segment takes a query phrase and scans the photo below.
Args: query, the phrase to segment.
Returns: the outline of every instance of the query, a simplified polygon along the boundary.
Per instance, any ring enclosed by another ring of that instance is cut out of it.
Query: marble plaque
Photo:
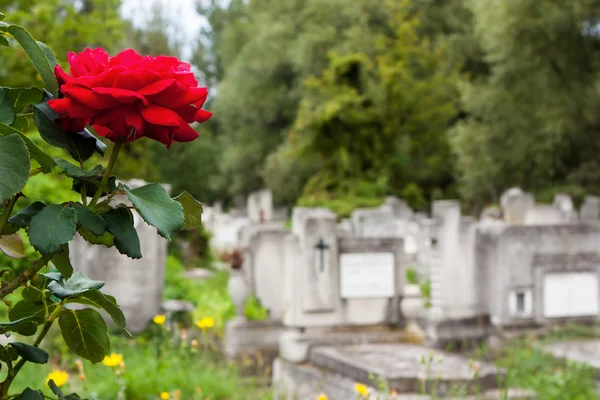
[[[395,261],[393,253],[345,253],[340,255],[340,296],[345,299],[356,298],[387,298],[394,297],[395,293]]]

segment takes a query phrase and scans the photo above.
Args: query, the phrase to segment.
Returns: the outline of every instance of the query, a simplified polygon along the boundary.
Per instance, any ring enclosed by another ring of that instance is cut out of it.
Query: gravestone
[[[580,212],[582,221],[592,221],[600,219],[600,197],[596,196],[589,196],[589,195],[585,197],[584,202],[581,208]]]
[[[330,400],[346,400],[356,398],[354,383],[361,383],[369,387],[370,399],[388,397],[379,391],[373,377],[383,380],[388,387],[398,393],[394,398],[400,400],[422,400],[434,398],[457,399],[504,399],[521,400],[538,398],[532,391],[509,388],[505,389],[505,371],[485,363],[477,363],[477,367],[466,358],[458,355],[432,350],[423,346],[399,343],[387,344],[363,344],[344,346],[317,346],[311,349],[308,364],[294,364],[282,359],[275,360],[273,378],[278,399],[307,399],[316,398],[318,393],[325,393]]]
[[[265,189],[251,193],[248,197],[247,202],[247,215],[251,223],[264,223],[273,219],[273,213],[272,192],[266,188]]]
[[[140,332],[153,317],[161,312],[161,308],[167,252],[167,240],[159,236],[155,228],[145,223],[136,211],[133,211],[134,222],[140,241],[143,258],[138,260],[131,259],[119,253],[115,247],[109,248],[88,244],[78,233],[70,244],[70,258],[75,269],[82,272],[91,279],[105,281],[103,291],[115,297],[126,317],[128,329],[133,332]],[[113,206],[120,203],[131,205],[126,195],[115,196],[112,202]],[[140,180],[132,180],[123,183],[131,188],[136,188],[147,184]]]
[[[527,211],[535,206],[535,201],[532,195],[523,191],[519,188],[511,188],[504,192],[501,197],[501,204],[504,220],[507,224],[523,224],[524,222]]]
[[[559,211],[562,217],[562,222],[574,222],[578,220],[578,216],[573,203],[571,196],[567,194],[560,193],[555,195],[553,204],[555,208]]]
[[[353,226],[356,237],[373,238],[383,238],[400,237],[402,232],[402,226],[401,221],[394,216],[392,209],[368,208],[354,210],[351,216]]]
[[[483,232],[477,251],[477,261],[488,284],[486,290],[480,292],[480,303],[488,307],[492,324],[497,327],[508,328],[541,326],[556,322],[591,322],[595,320],[600,310],[600,253],[597,246],[600,241],[600,227],[589,224],[560,224],[544,226],[510,226]]]

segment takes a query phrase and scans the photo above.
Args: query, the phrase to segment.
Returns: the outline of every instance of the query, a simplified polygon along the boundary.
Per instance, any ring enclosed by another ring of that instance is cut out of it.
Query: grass
[[[134,339],[128,339],[118,336],[111,336],[113,351],[123,355],[125,369],[118,379],[115,373],[121,368],[110,368],[101,363],[94,365],[84,361],[85,382],[80,379],[76,364],[76,359],[71,353],[65,352],[59,357],[54,358],[51,365],[41,365],[27,364],[19,375],[14,385],[15,392],[19,392],[28,386],[39,388],[44,387],[47,374],[56,369],[66,370],[69,374],[68,384],[63,387],[65,393],[75,391],[91,398],[108,399],[117,399],[120,388],[119,379],[123,379],[125,400],[157,400],[162,392],[181,393],[180,399],[202,399],[263,400],[271,398],[269,392],[252,379],[242,377],[235,366],[224,361],[206,345],[192,347],[189,343],[185,346],[175,345],[165,338],[141,336]]]

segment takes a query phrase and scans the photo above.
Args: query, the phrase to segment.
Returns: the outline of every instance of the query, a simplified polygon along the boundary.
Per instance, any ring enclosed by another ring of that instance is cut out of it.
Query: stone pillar
[[[135,225],[141,244],[142,259],[134,260],[120,254],[115,247],[108,248],[98,245],[92,245],[86,242],[78,233],[70,245],[70,255],[71,261],[76,271],[80,271],[91,279],[105,281],[103,291],[115,297],[126,317],[128,329],[133,332],[140,332],[153,317],[161,312],[165,268],[167,253],[167,240],[158,235],[156,228],[146,224],[138,213],[133,211]],[[147,183],[140,180],[133,180],[123,183],[132,188],[143,186]],[[130,204],[126,196],[116,196],[113,201],[114,205],[121,203]]]

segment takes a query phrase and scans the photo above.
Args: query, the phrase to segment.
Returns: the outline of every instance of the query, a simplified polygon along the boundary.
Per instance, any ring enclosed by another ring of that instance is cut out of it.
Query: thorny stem
[[[32,278],[51,260],[54,254],[45,255],[33,263],[32,267],[25,271],[20,275],[4,286],[0,290],[0,300],[4,299],[8,295]]]
[[[118,156],[120,150],[123,143],[123,139],[119,138],[116,142],[112,150],[110,159],[106,169],[103,176],[101,183],[101,187],[98,188],[91,201],[89,204],[90,207],[95,206],[103,192],[106,185],[111,175]]]
[[[19,196],[19,194],[17,194],[10,199],[8,203],[4,209],[2,214],[0,217],[0,235],[3,231],[4,227],[12,213],[15,204]]]

